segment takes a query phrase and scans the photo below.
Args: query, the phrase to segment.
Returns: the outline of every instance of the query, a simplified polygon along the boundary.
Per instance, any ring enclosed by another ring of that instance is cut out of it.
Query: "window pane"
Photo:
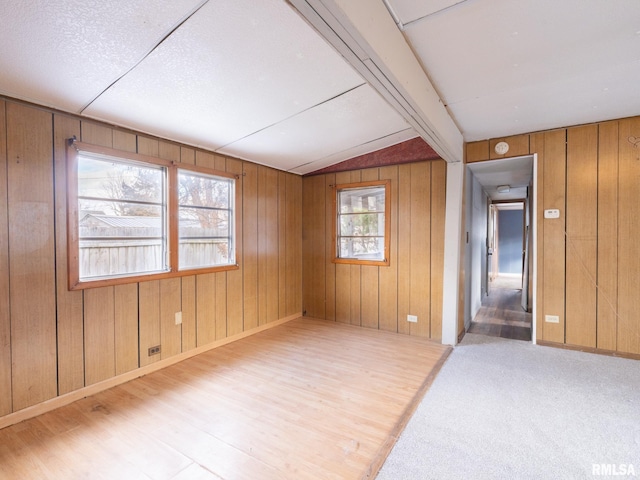
[[[229,210],[215,210],[188,208],[182,207],[180,210],[180,224],[179,235],[181,239],[186,237],[190,238],[229,237]]]
[[[160,167],[140,165],[136,163],[127,163],[120,161],[92,158],[80,155],[78,163],[78,197],[87,197],[147,202],[157,204],[162,204],[163,200],[164,169]],[[110,213],[125,215],[129,213],[114,205],[115,211]]]
[[[164,198],[164,172],[155,168],[141,168],[135,165],[130,169],[123,168],[121,163],[109,163],[81,157],[79,161],[78,189],[83,195],[78,197],[79,280],[91,280],[164,271],[168,270],[166,231],[166,207],[155,202]],[[146,180],[142,183],[131,179],[136,175]],[[120,178],[124,183],[116,184],[114,178]],[[97,174],[96,165],[103,169]],[[85,174],[80,176],[80,170]]]
[[[182,170],[179,174],[179,204],[182,206],[199,206],[204,207],[229,209],[231,202],[231,179],[216,177],[209,175],[198,174]]]
[[[373,214],[366,213],[368,214],[346,214],[340,216],[340,236],[375,236],[384,235],[384,214],[372,213]]]
[[[353,258],[369,260],[382,260],[384,257],[384,238],[379,237],[375,238],[359,237],[361,238],[343,238],[340,239],[340,258]]]
[[[213,265],[228,265],[232,263],[230,252],[230,245],[227,239],[195,239],[190,239],[180,240],[179,252],[180,264],[180,269],[199,268],[209,267]]]
[[[337,257],[343,259],[385,261],[385,230],[386,182],[385,185],[360,186],[338,189],[337,236]]]
[[[226,178],[180,170],[178,175],[179,183],[179,269],[202,268],[225,265],[235,264],[235,257],[233,249],[233,179]]]

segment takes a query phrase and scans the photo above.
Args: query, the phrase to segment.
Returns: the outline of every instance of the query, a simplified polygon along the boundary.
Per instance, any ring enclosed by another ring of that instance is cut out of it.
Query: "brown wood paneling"
[[[523,135],[518,135],[514,136],[491,139],[489,143],[489,159],[497,159],[527,155],[529,154],[530,142],[530,137],[527,133]],[[495,152],[495,145],[502,141],[506,142],[509,146],[509,148],[505,155],[500,155]]]
[[[215,315],[216,321],[215,335],[216,341],[227,337],[227,272],[217,272],[215,275]]]
[[[286,219],[287,251],[287,316],[302,312],[302,181],[301,177],[291,174],[287,174],[287,210]]]
[[[83,303],[82,291],[68,291],[67,246],[67,199],[66,176],[66,152],[67,144],[66,140],[75,136],[80,138],[80,123],[77,119],[57,113],[54,117],[54,151],[55,173],[56,273],[57,350],[65,355],[57,355],[58,365],[58,394],[64,394],[83,387],[85,378],[84,365]]]
[[[236,257],[240,267],[238,270],[227,271],[227,303],[226,334],[230,336],[240,333],[244,330],[243,276],[244,272],[243,253],[243,195],[238,195],[239,200],[236,205],[236,220],[237,224],[236,229]],[[232,173],[237,175],[236,188],[238,192],[243,192],[243,162],[235,159],[227,159],[226,164],[227,172]]]
[[[445,237],[444,233],[445,225],[446,191],[446,162],[441,160],[431,162],[431,229],[430,268],[431,277],[430,288],[430,338],[441,342],[442,334],[442,320],[443,296],[444,252]]]
[[[278,319],[278,305],[279,301],[278,282],[278,186],[278,171],[271,169],[264,169],[265,179],[265,188],[262,196],[265,204],[265,216],[266,220],[265,231],[265,238],[264,243],[266,247],[264,251],[266,258],[265,266],[266,270],[265,280],[266,286],[265,292],[267,296],[266,303],[266,322],[271,322]]]
[[[181,163],[184,163],[194,165],[195,163],[195,155],[196,153],[194,149],[182,146],[180,150],[180,159]]]
[[[179,354],[182,350],[182,324],[176,325],[175,320],[176,313],[181,312],[181,278],[171,278],[160,281],[160,315],[161,337],[161,358],[164,359]]]
[[[160,360],[162,355],[149,355],[149,348],[161,345],[160,324],[160,280],[146,281],[139,284],[139,335],[140,367],[145,366]]]
[[[345,264],[335,264],[335,285],[336,321],[343,323],[351,323],[351,265]],[[335,175],[335,185],[337,185],[351,182],[351,172],[340,172]],[[335,200],[336,190],[333,188],[330,193],[334,202]],[[336,215],[335,206],[332,210],[332,217]]]
[[[466,144],[466,155],[465,159],[466,163],[470,163],[480,161],[488,160],[490,156],[489,151],[489,140],[482,140],[484,141],[471,142]]]
[[[430,331],[430,257],[431,253],[430,244],[430,193],[431,163],[422,162],[411,164],[411,178],[410,182],[411,192],[410,221],[411,225],[410,242],[411,259],[410,284],[409,313],[418,317],[418,323],[410,323],[410,334],[423,337],[429,337]]]
[[[216,293],[216,273],[196,275],[196,305],[197,345],[200,346],[210,343],[216,340],[216,322],[217,318],[216,301],[217,297]]]
[[[326,224],[325,213],[325,180],[323,176],[314,176],[303,179],[303,216],[305,220],[303,228],[303,308],[308,316],[316,318],[325,318],[325,289],[326,283],[324,266],[326,262],[325,256],[326,252],[324,229]]]
[[[119,375],[135,369],[139,367],[139,349],[138,326],[138,284],[123,284],[114,287],[114,328],[115,350],[115,374]]]
[[[543,162],[544,176],[542,185],[543,193],[543,210],[550,209],[560,209],[560,218],[554,219],[544,219],[543,247],[544,251],[543,266],[543,271],[537,273],[543,275],[542,292],[544,299],[543,321],[545,315],[559,316],[559,323],[545,323],[543,333],[543,340],[552,342],[565,343],[565,231],[566,213],[565,207],[566,165],[566,130],[562,129],[545,133]]]
[[[53,397],[57,394],[57,380],[55,296],[55,268],[53,148],[52,114],[42,110],[8,102],[6,106],[7,138],[8,221],[11,336],[13,410],[18,410],[36,404]]]
[[[325,309],[325,319],[335,321],[336,319],[336,264],[331,261],[335,255],[333,242],[332,238],[333,234],[333,225],[336,220],[334,216],[333,198],[335,191],[332,186],[336,184],[336,179],[335,174],[328,174],[324,176],[325,178],[324,193],[325,203],[324,207],[325,211],[325,228],[324,233],[325,255],[325,290],[326,294]]]
[[[565,340],[568,344],[591,347],[596,347],[596,260],[597,256],[596,245],[597,236],[598,142],[598,129],[597,124],[567,129],[566,230],[566,314]]]
[[[9,271],[9,243],[8,232],[7,175],[6,102],[0,98],[0,417],[12,412],[11,341]]]
[[[411,165],[400,165],[398,168],[398,270],[397,274],[398,316],[398,333],[410,334],[410,325],[407,321],[407,315],[410,314],[411,268],[412,263],[411,256]]]
[[[267,225],[268,227],[267,208],[266,175],[269,169],[258,165],[257,170],[257,269],[258,322],[258,325],[263,325],[267,323],[267,301],[268,297],[267,292],[268,280],[267,271],[268,253]]]
[[[361,326],[378,329],[379,327],[379,272],[382,267],[369,265],[363,265],[360,270],[361,276]],[[370,181],[379,180],[379,168],[367,169],[362,171],[361,181]]]
[[[379,329],[387,331],[398,332],[398,166],[380,167],[379,176],[381,180],[390,179],[391,210],[389,216],[391,224],[390,233],[390,262],[388,266],[381,267],[379,271]]]
[[[181,293],[182,323],[182,351],[185,352],[194,348],[197,346],[196,339],[196,276],[182,277]]]
[[[287,191],[287,184],[286,180],[287,174],[283,172],[278,172],[278,256],[279,260],[278,265],[278,285],[279,291],[278,293],[279,317],[283,318],[287,316],[286,290],[287,286],[286,280],[287,274],[286,254],[287,250],[286,219]]]
[[[243,257],[243,292],[244,314],[244,330],[248,330],[258,326],[258,203],[257,199],[258,193],[258,182],[257,166],[248,162],[243,162]]]
[[[618,156],[619,151],[618,138],[618,121],[599,124],[598,153],[598,178],[597,207],[598,213],[597,266],[597,348],[614,351],[617,349],[617,329],[618,267]]]
[[[181,149],[180,145],[171,142],[165,141],[160,141],[159,144],[158,154],[159,158],[180,162],[182,161],[181,156]]]
[[[116,372],[115,363],[114,308],[114,287],[88,289],[84,290],[84,314],[85,380],[86,385],[90,385],[114,376]]]
[[[112,134],[113,148],[129,152],[137,152],[137,136],[132,133],[119,130],[113,130]]]
[[[543,288],[544,268],[544,187],[544,133],[532,134],[530,138],[530,150],[532,154],[537,153],[537,176],[536,180],[537,186],[537,211],[536,223],[537,263],[536,267],[537,271],[536,286],[537,291],[536,302],[536,317],[531,321],[536,322],[536,337],[537,341],[542,341],[544,337],[544,292]]]
[[[640,322],[637,317],[640,310],[640,295],[638,295],[638,286],[640,282],[640,217],[640,197],[638,190],[640,171],[640,143],[631,144],[640,138],[640,117],[619,121],[619,140],[618,245],[618,315],[617,342],[618,351],[629,353],[640,353]]]

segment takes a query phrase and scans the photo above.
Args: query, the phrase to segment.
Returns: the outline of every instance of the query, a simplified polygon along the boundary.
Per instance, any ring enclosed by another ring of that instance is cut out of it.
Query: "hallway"
[[[531,314],[524,311],[521,305],[521,276],[515,276],[499,275],[491,284],[488,296],[483,297],[482,306],[471,323],[468,333],[472,333],[519,340],[531,341]]]

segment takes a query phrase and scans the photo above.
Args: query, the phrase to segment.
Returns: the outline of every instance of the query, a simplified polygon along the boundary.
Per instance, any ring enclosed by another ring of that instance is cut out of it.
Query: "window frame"
[[[237,252],[238,238],[238,218],[237,207],[240,203],[240,193],[237,185],[238,175],[201,166],[165,160],[155,157],[84,143],[72,138],[67,141],[66,167],[67,199],[67,269],[69,290],[77,290],[132,283],[239,269]],[[91,155],[111,157],[144,165],[166,168],[166,241],[168,245],[169,260],[167,264],[168,269],[160,271],[126,274],[110,277],[100,277],[88,280],[80,278],[80,267],[78,183],[78,158],[84,153]],[[178,170],[192,171],[199,174],[210,175],[233,180],[232,184],[233,190],[232,226],[229,231],[233,244],[233,259],[229,264],[197,268],[179,269],[179,197]]]
[[[333,205],[333,223],[332,241],[333,255],[332,262],[338,264],[390,266],[391,203],[391,180],[378,180],[340,184],[334,186]],[[385,207],[384,216],[385,221],[384,230],[384,258],[381,260],[365,259],[361,259],[339,256],[339,227],[340,215],[338,201],[339,195],[341,191],[350,189],[375,188],[383,187],[385,191],[385,199],[384,203]]]

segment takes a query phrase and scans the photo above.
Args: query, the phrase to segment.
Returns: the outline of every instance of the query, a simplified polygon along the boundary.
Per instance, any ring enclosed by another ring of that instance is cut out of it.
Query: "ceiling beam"
[[[449,162],[460,162],[463,158],[463,139],[462,134],[449,114],[419,62],[397,26],[382,0],[287,0],[362,76],[365,80],[383,96],[442,158]]]

